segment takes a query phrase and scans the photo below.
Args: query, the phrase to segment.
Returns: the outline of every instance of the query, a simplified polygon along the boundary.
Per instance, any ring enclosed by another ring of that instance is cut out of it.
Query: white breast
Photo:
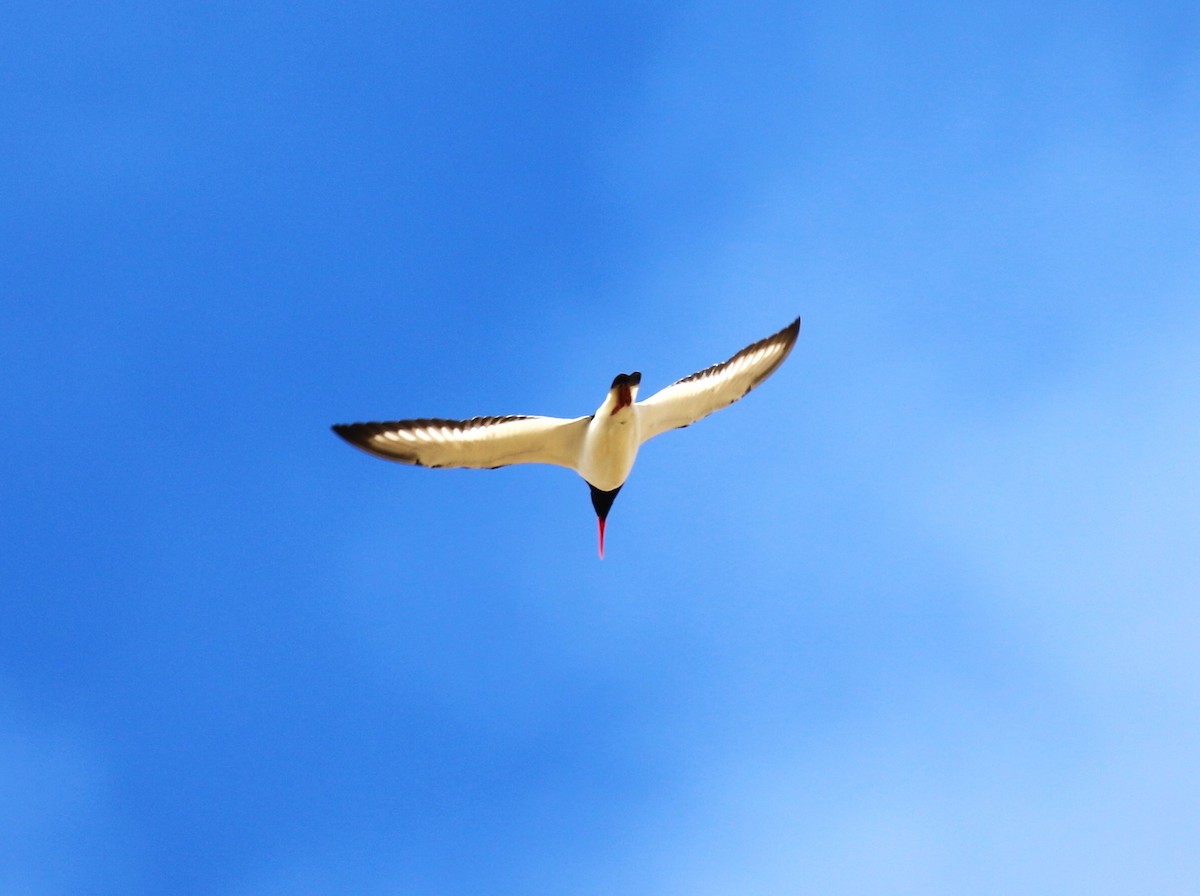
[[[578,471],[588,483],[603,491],[610,491],[622,485],[628,477],[634,463],[641,441],[637,417],[633,407],[629,406],[614,414],[601,408],[588,424]]]

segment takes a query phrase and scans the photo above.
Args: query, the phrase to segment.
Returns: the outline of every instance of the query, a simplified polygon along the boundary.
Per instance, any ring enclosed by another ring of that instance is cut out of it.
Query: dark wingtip
[[[354,438],[354,435],[357,425],[353,424],[334,424],[330,427],[332,432],[344,440],[351,444],[358,445],[359,441]]]
[[[371,448],[369,440],[370,434],[364,424],[335,424],[331,426],[332,432],[351,446],[376,456],[385,456]]]
[[[416,449],[407,450],[398,444],[390,446],[385,451],[378,448],[372,440],[373,436],[389,427],[389,424],[375,423],[357,423],[353,424],[336,424],[331,426],[332,431],[353,447],[380,459],[417,466],[434,466],[422,462]]]
[[[780,364],[790,352],[798,337],[801,326],[801,317],[798,316],[793,322],[783,329],[773,337],[768,337],[768,341],[778,340],[781,336],[786,344],[787,349],[782,359],[780,357]]]

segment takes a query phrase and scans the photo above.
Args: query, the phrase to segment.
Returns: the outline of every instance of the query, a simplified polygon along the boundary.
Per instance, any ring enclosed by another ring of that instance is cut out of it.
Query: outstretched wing
[[[728,360],[691,375],[668,386],[637,404],[643,442],[666,431],[686,426],[735,402],[770,376],[785,360],[793,347],[800,329],[800,317],[779,332],[743,349]]]
[[[333,425],[333,431],[354,446],[384,459],[433,468],[450,467],[484,469],[520,463],[545,463],[574,468],[589,418],[568,419],[540,416],[502,416],[498,417],[478,417],[467,420],[425,419]]]

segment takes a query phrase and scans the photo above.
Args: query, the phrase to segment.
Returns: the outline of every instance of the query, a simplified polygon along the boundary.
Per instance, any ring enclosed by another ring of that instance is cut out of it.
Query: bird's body
[[[417,419],[390,422],[335,425],[332,430],[351,444],[384,459],[427,467],[492,468],[518,463],[546,463],[572,468],[589,484],[599,524],[602,557],[605,519],[617,492],[627,480],[641,445],[661,432],[684,427],[738,400],[778,369],[790,352],[799,332],[800,318],[776,334],[752,344],[729,359],[676,382],[641,402],[637,401],[641,373],[617,375],[596,413],[572,419],[538,416],[477,417],[469,420]]]
[[[637,383],[631,386],[613,386],[600,408],[588,418],[582,432],[582,442],[575,469],[592,486],[602,491],[610,491],[618,488],[624,483],[632,469],[641,442],[637,403],[631,402],[620,405],[617,399],[623,387],[626,395],[636,395]]]

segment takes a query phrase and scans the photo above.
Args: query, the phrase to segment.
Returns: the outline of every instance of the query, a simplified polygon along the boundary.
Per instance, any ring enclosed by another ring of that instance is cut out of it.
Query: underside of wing
[[[486,469],[520,463],[543,463],[574,467],[589,417],[570,419],[539,416],[502,416],[498,417],[478,417],[466,420],[425,419],[334,425],[333,431],[354,446],[384,459],[433,468],[445,467]]]
[[[686,426],[737,401],[771,375],[784,361],[792,349],[799,333],[800,321],[798,317],[794,322],[780,331],[743,349],[728,360],[695,373],[665,388],[638,404],[642,442],[669,430]]]

